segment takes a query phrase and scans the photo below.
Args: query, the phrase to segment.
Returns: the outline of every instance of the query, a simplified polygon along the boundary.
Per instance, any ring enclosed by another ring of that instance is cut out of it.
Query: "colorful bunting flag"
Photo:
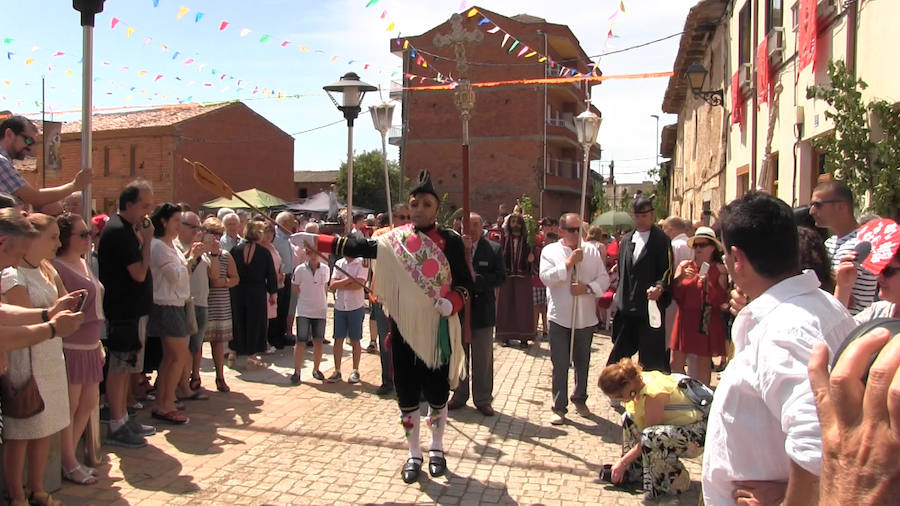
[[[128,28],[126,31],[126,38],[130,38],[133,34],[135,31],[136,30],[132,27],[128,27]]]
[[[240,34],[241,37],[244,37],[249,34],[252,30],[246,28],[242,28],[244,29],[241,29]]]
[[[478,14],[479,10],[478,12],[477,8],[473,8],[467,12],[467,17],[471,18]]]
[[[386,31],[390,32],[394,30],[395,26],[395,22],[392,21],[386,29]]]
[[[219,30],[220,31],[224,31],[227,27],[229,24],[229,22],[227,21],[223,21],[220,23]]]
[[[379,1],[377,0],[369,0],[365,7],[367,8],[377,3]]]
[[[111,20],[111,29],[115,29],[116,25],[121,21],[118,18],[114,17]]]
[[[270,36],[268,34],[264,34],[259,40],[260,43],[263,43],[269,40]]]
[[[199,12],[198,12],[195,17],[195,23],[197,23],[203,18],[204,14],[205,13]]]
[[[183,6],[181,6],[177,15],[177,19],[180,20],[191,10],[187,7]]]

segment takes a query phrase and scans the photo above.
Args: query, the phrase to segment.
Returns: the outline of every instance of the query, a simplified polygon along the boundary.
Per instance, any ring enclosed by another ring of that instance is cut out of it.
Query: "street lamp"
[[[575,119],[576,132],[578,141],[582,146],[584,151],[584,170],[582,176],[581,213],[582,219],[584,219],[585,211],[585,201],[590,159],[590,152],[591,148],[596,142],[602,121],[601,117],[595,114],[588,108],[587,110],[578,115]]]
[[[597,139],[602,118],[590,111],[590,98],[587,98],[587,109],[575,118],[576,131],[578,142],[582,145],[584,152],[584,163],[582,177],[582,184],[580,210],[581,222],[585,221],[585,204],[590,158],[590,151]],[[578,301],[576,296],[572,305],[570,341],[570,364],[574,365],[574,358],[575,320]],[[573,284],[577,279],[576,268],[573,268],[572,279]],[[578,242],[580,248],[582,233],[579,229]]]
[[[386,148],[386,135],[392,124],[392,117],[394,105],[387,102],[384,102],[377,106],[370,106],[369,109],[375,129],[381,133],[382,150],[384,166],[385,186],[387,209],[390,224],[393,228],[392,208],[390,189],[389,172]],[[404,177],[401,173],[400,178]]]
[[[81,13],[81,24],[83,28],[82,67],[82,109],[81,136],[81,170],[92,171],[92,123],[93,61],[93,34],[95,22],[95,16],[102,11],[105,0],[73,0],[73,8]],[[92,201],[92,184],[88,184],[82,191],[82,208],[88,217],[93,208]]]
[[[348,149],[347,172],[347,211],[345,219],[346,234],[350,232],[352,227],[353,174],[352,170],[353,158],[353,124],[361,110],[360,104],[366,92],[378,90],[377,88],[361,81],[356,73],[348,72],[336,82],[323,87],[334,104],[343,114],[348,126]],[[332,92],[342,94],[342,105],[339,105]]]
[[[692,92],[695,96],[702,99],[712,106],[721,106],[724,99],[724,93],[722,89],[711,91],[703,91],[702,89],[709,71],[701,64],[695,62],[687,67],[685,74]]]

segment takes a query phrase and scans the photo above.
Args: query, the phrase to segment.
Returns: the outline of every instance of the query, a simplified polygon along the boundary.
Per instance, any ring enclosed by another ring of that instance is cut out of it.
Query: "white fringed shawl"
[[[378,251],[373,273],[377,281],[373,287],[375,294],[396,323],[404,340],[429,368],[436,369],[440,367],[440,349],[437,345],[438,327],[441,316],[434,307],[435,301],[428,297],[414,281],[398,258],[390,242],[389,233],[378,237]],[[464,378],[465,368],[461,328],[458,314],[448,317],[451,351],[448,377],[451,389],[456,388],[460,379]]]

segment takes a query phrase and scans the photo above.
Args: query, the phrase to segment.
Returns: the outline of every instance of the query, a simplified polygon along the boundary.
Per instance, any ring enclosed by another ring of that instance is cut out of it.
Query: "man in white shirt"
[[[226,215],[222,218],[222,222],[225,229],[225,232],[220,240],[221,250],[228,252],[235,246],[240,243],[242,239],[240,235],[241,231],[241,218],[235,213],[231,213]]]
[[[604,293],[609,285],[609,277],[599,251],[590,243],[580,241],[582,217],[574,213],[566,213],[560,219],[559,229],[563,240],[545,246],[541,252],[540,277],[548,291],[549,342],[551,347],[553,414],[550,423],[558,426],[565,422],[568,400],[568,369],[570,357],[571,329],[575,329],[573,362],[575,370],[575,389],[571,400],[580,414],[588,414],[586,405],[590,348],[594,329],[598,322],[596,314],[596,299]],[[572,321],[574,303],[576,310],[574,321]]]
[[[853,252],[858,243],[857,232],[859,225],[854,215],[853,194],[847,185],[840,181],[828,181],[818,185],[813,192],[810,202],[809,215],[813,217],[817,226],[829,228],[834,234],[824,242],[832,263],[832,272],[836,271],[844,257]],[[850,292],[842,294],[836,291],[836,296],[849,308],[852,315],[859,313],[874,301],[877,289],[877,278],[859,265],[857,265],[857,277]]]
[[[727,268],[735,283],[752,301],[737,314],[732,333],[736,354],[722,375],[709,414],[703,464],[703,495],[707,505],[735,504],[736,498],[773,492],[787,504],[817,504],[818,477],[821,463],[821,431],[806,366],[816,344],[825,342],[833,354],[855,325],[847,310],[834,297],[819,289],[818,279],[813,271],[800,272],[798,235],[790,206],[767,194],[751,193],[725,207],[720,216]]]

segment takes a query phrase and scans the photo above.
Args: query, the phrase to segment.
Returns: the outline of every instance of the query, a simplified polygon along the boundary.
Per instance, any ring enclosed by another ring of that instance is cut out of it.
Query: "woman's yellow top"
[[[678,378],[658,371],[646,371],[641,373],[644,386],[638,393],[635,399],[626,403],[625,407],[635,422],[639,429],[644,430],[645,426],[644,420],[645,414],[645,399],[663,394],[670,395],[664,412],[663,425],[689,425],[702,420],[702,414],[698,409],[694,408],[692,403],[678,386]]]

